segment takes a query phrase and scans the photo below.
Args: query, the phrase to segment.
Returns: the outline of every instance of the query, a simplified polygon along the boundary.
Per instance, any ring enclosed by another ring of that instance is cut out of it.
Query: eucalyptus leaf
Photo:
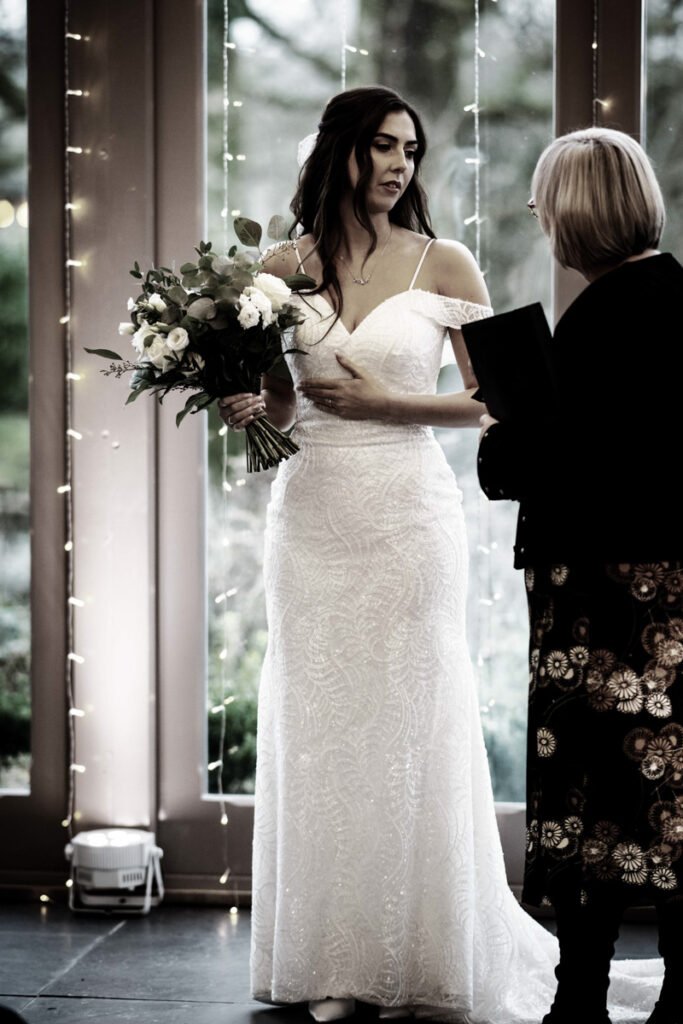
[[[181,265],[180,271],[181,275],[191,274],[196,273],[197,269],[197,265],[194,263],[188,262]]]
[[[107,349],[92,349],[84,347],[86,352],[103,357],[107,359],[122,360],[122,356],[111,350]]]
[[[196,270],[191,273],[182,276],[182,286],[186,289],[194,289],[201,285],[202,281],[202,276]]]
[[[242,244],[250,246],[258,247],[262,237],[262,230],[260,225],[256,222],[245,217],[237,217],[234,221],[234,227],[235,233]]]
[[[254,257],[248,252],[243,252],[236,255],[234,259],[234,266],[235,270],[246,270],[253,274],[252,269],[255,263]]]
[[[285,284],[291,289],[295,291],[306,289],[312,289],[316,287],[317,282],[308,275],[299,273],[286,276],[284,279]]]
[[[204,396],[200,393],[197,393],[190,396],[187,400],[184,407],[176,416],[176,424],[178,427],[188,413],[194,411],[194,407],[199,403]]]
[[[247,271],[242,270],[242,271],[236,269],[234,273],[231,276],[231,285],[241,293],[244,288],[253,285],[253,275]]]
[[[188,297],[187,291],[181,285],[175,285],[167,291],[167,296],[170,300],[178,305],[184,305]]]
[[[238,289],[231,284],[221,285],[216,291],[215,296],[217,302],[233,305],[238,301],[240,293]]]
[[[288,230],[287,223],[284,217],[277,215],[273,215],[270,220],[267,229],[267,235],[271,240],[278,241],[284,240],[287,238]]]

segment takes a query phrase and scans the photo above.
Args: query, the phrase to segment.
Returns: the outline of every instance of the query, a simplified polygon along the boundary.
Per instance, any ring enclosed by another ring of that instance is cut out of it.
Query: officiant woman
[[[683,1004],[683,527],[678,487],[683,431],[680,407],[683,376],[683,269],[672,255],[657,251],[665,217],[660,188],[644,150],[631,137],[617,131],[594,128],[559,137],[542,154],[533,177],[531,207],[559,263],[580,272],[589,283],[558,322],[551,347],[559,388],[556,419],[528,426],[484,417],[478,464],[481,485],[489,498],[520,501],[514,565],[524,570],[530,614],[530,677],[527,808],[528,830],[524,901],[532,905],[550,903],[555,907],[560,945],[557,995],[546,1022],[605,1022],[609,964],[624,908],[637,904],[656,905],[666,979],[649,1024],[682,1024]]]

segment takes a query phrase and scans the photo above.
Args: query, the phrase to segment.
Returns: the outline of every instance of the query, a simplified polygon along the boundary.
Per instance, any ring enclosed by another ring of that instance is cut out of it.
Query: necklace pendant
[[[352,276],[353,283],[357,285],[364,286],[368,284],[370,280],[362,277],[358,278]]]

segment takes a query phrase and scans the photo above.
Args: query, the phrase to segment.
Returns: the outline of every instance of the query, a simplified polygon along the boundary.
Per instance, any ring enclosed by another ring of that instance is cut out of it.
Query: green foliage
[[[223,790],[228,793],[253,792],[256,754],[256,735],[257,703],[254,698],[242,697],[226,706],[225,717],[225,728],[224,759],[222,775]],[[208,726],[209,760],[219,760],[220,754],[221,714],[209,714]],[[218,791],[216,775],[217,770],[210,773],[209,791],[213,793]]]
[[[124,358],[114,351],[107,349],[93,349],[85,347],[84,349],[87,353],[97,355],[110,360],[121,360]]]
[[[235,233],[241,243],[245,245],[258,248],[262,237],[262,228],[258,223],[245,217],[239,217],[234,220],[234,225]]]
[[[27,277],[26,254],[23,248],[18,250],[0,249],[0,407],[3,411],[16,410],[26,410],[28,406],[28,390],[29,358],[27,324]]]
[[[30,752],[31,710],[30,702],[29,659],[27,653],[20,653],[13,656],[0,657],[0,762],[6,763],[17,755]]]
[[[30,449],[28,416],[26,412],[0,413],[0,451],[2,455],[0,466],[0,488],[6,488],[10,491],[18,492],[27,495],[29,482],[30,464]]]
[[[278,241],[285,240],[288,236],[288,227],[286,219],[279,215],[274,215],[270,220],[267,229],[267,234],[270,239],[274,241]]]

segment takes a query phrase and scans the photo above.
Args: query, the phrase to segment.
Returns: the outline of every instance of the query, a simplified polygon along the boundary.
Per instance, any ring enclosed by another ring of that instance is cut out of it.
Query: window
[[[683,42],[683,2],[679,0],[650,0],[647,9],[647,95],[645,143],[661,185],[667,210],[667,224],[661,246],[665,250],[671,250],[677,256],[683,231],[683,179],[681,173],[683,162],[683,125],[680,114],[680,98],[683,75],[681,57]]]
[[[26,10],[23,1],[3,5],[0,15],[0,80],[2,84],[0,103],[0,307],[0,790],[27,791],[29,787],[31,694],[30,689],[30,602],[29,459],[27,295],[28,262],[27,143],[26,97]]]

